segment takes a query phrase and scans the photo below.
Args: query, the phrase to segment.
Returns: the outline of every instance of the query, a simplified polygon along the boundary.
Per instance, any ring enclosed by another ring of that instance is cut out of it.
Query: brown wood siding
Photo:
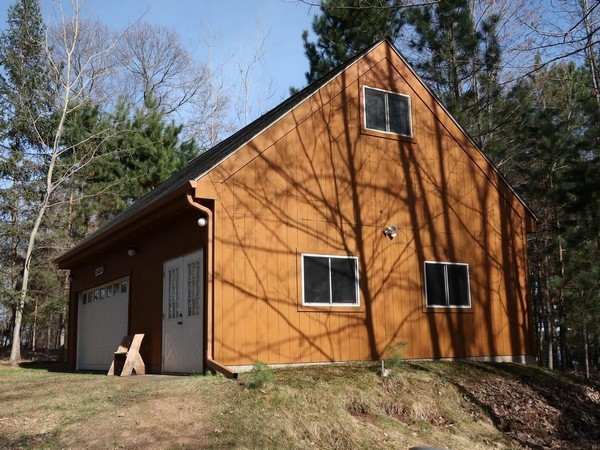
[[[250,364],[257,360],[273,363],[379,359],[392,344],[404,340],[406,358],[524,355],[531,353],[528,309],[526,300],[525,209],[462,132],[397,57],[383,44],[205,176],[215,185],[215,360],[228,365]],[[303,308],[301,304],[300,256],[302,252],[358,256],[362,306],[353,310]],[[414,138],[400,138],[362,129],[361,96],[364,85],[410,95]],[[423,265],[426,260],[469,263],[472,305],[468,310],[434,310],[425,308]],[[391,241],[382,234],[384,226],[398,225],[399,235]]]
[[[162,356],[162,298],[163,262],[205,247],[205,229],[198,227],[197,220],[200,215],[197,211],[186,208],[182,200],[179,212],[167,216],[155,222],[152,226],[121,237],[118,242],[77,265],[70,271],[74,278],[71,285],[69,336],[69,358],[71,369],[75,369],[75,363],[77,332],[77,293],[125,276],[130,276],[129,311],[128,334],[146,333],[142,347],[142,355],[148,372],[160,373]],[[127,250],[131,247],[135,247],[137,252],[133,257],[127,256]],[[94,276],[97,267],[104,267],[102,276]]]

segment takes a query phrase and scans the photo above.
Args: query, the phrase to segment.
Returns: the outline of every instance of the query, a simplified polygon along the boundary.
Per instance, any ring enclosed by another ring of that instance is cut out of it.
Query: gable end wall
[[[405,357],[412,358],[531,355],[530,322],[527,300],[525,226],[527,211],[479,152],[387,44],[378,47],[206,175],[202,181],[213,185],[215,193],[214,358],[225,365],[246,365],[258,360],[273,364],[286,363],[378,359],[396,342],[406,342]],[[359,257],[361,300],[359,308],[308,308],[301,305],[300,254],[306,252]],[[361,106],[363,85],[411,95],[414,137],[409,139],[363,131]],[[469,263],[472,305],[469,310],[428,310],[424,305],[423,262],[431,260]],[[382,235],[383,227],[398,225],[398,236],[392,241]]]

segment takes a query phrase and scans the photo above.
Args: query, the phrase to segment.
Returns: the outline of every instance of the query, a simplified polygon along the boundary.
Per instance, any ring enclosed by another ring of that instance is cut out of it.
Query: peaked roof
[[[190,180],[196,179],[217,165],[254,137],[276,122],[288,112],[300,104],[361,58],[372,49],[378,46],[384,39],[373,44],[330,72],[291,96],[284,101],[232,135],[190,161],[187,165],[173,174],[165,181],[136,201],[129,207],[117,215],[81,241],[74,247],[55,260],[59,263],[76,253],[78,249],[84,246],[122,222],[137,214],[149,205],[154,203],[187,185]]]
[[[355,56],[317,80],[291,96],[284,101],[232,135],[190,161],[187,165],[173,174],[165,181],[133,203],[130,207],[118,214],[71,249],[55,260],[60,263],[75,255],[80,249],[87,246],[110,230],[141,213],[148,206],[162,200],[183,189],[188,189],[190,180],[197,179],[218,165],[245,144],[264,131],[288,113],[326,85],[376,47],[386,42],[427,90],[438,102],[452,120],[479,151],[530,214],[536,220],[535,215],[518,195],[496,167],[481,151],[470,135],[465,131],[449,112],[437,96],[422,80],[392,43],[390,39],[386,37],[360,52]]]

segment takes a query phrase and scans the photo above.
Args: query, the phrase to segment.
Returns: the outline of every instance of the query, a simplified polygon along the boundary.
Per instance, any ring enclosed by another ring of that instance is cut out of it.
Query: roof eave
[[[61,269],[68,269],[76,262],[85,258],[99,249],[109,245],[115,235],[126,229],[132,231],[139,227],[142,218],[154,213],[162,207],[183,196],[194,189],[195,184],[190,180],[159,198],[125,219],[116,223],[111,227],[81,242],[54,260]]]

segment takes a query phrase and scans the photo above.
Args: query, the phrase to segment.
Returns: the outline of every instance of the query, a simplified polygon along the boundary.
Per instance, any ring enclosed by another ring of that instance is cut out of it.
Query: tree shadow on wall
[[[515,199],[497,187],[497,174],[463,149],[471,144],[463,137],[456,138],[456,125],[443,117],[445,113],[420,87],[408,88],[411,97],[415,139],[398,139],[370,135],[361,129],[360,84],[347,73],[340,75],[289,114],[296,121],[270,145],[263,146],[260,136],[247,144],[249,156],[244,165],[216,180],[221,186],[221,216],[216,218],[215,244],[221,261],[215,261],[215,279],[221,287],[217,295],[215,334],[220,354],[216,357],[226,364],[260,360],[272,363],[381,359],[389,347],[399,341],[407,341],[406,358],[525,354],[528,325],[524,280],[524,230],[512,204]],[[361,306],[353,310],[318,309],[302,306],[300,254],[305,253],[358,256]],[[425,308],[423,270],[424,261],[464,262],[469,264],[472,305],[468,310],[434,310]],[[382,87],[403,84],[402,75],[386,64],[363,74],[364,83]],[[389,241],[382,232],[386,226],[398,225],[398,238]]]

